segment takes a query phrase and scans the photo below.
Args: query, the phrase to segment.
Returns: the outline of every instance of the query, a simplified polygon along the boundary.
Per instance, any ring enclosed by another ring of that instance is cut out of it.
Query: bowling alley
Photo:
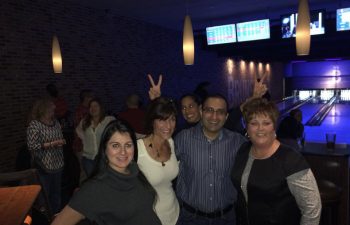
[[[179,0],[124,1],[120,0],[0,0],[0,29],[0,225],[116,224],[149,225],[225,224],[238,225],[350,225],[350,0],[215,0]]]

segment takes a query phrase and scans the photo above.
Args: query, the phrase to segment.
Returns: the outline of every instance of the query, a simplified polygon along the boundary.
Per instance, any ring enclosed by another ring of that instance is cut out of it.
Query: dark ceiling
[[[298,0],[179,0],[90,0],[71,0],[90,7],[111,11],[117,14],[159,25],[160,26],[176,30],[182,30],[184,17],[188,13],[191,17],[194,30],[201,30],[208,26],[240,22],[246,19],[278,18],[281,14],[297,10]],[[310,9],[325,9],[333,10],[341,6],[350,5],[350,0],[309,0],[309,5]]]
[[[326,34],[322,35],[312,36],[311,51],[309,57],[296,57],[295,50],[295,39],[281,39],[280,22],[281,15],[297,11],[298,4],[298,0],[183,0],[181,1],[175,0],[79,0],[70,0],[93,8],[105,10],[107,13],[112,12],[124,16],[148,22],[166,28],[181,31],[183,27],[184,16],[188,13],[191,17],[194,31],[197,39],[201,41],[204,49],[215,51],[222,56],[230,56],[271,60],[289,60],[318,59],[338,57],[350,57],[349,31],[343,32],[335,32],[335,12],[337,8],[350,7],[350,0],[309,0],[309,6],[310,10],[326,10]],[[269,17],[271,28],[271,38],[267,40],[255,41],[222,45],[213,47],[206,45],[205,32],[205,27],[258,19],[264,19]]]

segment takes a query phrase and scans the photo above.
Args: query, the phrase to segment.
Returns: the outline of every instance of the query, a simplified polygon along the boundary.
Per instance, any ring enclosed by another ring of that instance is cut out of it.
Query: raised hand
[[[268,90],[266,85],[263,83],[266,78],[267,74],[266,72],[262,77],[262,78],[258,80],[259,79],[255,79],[254,87],[253,92],[253,97],[262,97],[266,92]]]
[[[158,81],[156,85],[153,79],[151,74],[149,74],[147,75],[151,85],[149,91],[148,90],[149,98],[152,100],[156,98],[161,96],[161,89],[162,79],[162,75],[159,75]]]

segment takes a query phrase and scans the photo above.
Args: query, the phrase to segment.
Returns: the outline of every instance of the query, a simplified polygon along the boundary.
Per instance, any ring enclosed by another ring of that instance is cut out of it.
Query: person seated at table
[[[102,134],[101,141],[97,158],[97,164],[88,180],[84,182],[82,186],[73,196],[69,203],[57,216],[51,225],[72,225],[77,223],[82,219],[87,218],[91,221],[98,224],[112,225],[117,224],[134,225],[138,224],[147,225],[160,225],[161,223],[153,208],[156,200],[156,192],[139,169],[136,162],[138,158],[137,144],[135,134],[127,123],[120,120],[115,120],[108,124]]]
[[[236,204],[237,214],[237,224],[262,225],[271,225],[275,224],[286,225],[318,225],[320,220],[321,206],[321,201],[317,185],[313,174],[309,166],[303,156],[292,148],[279,142],[276,138],[275,129],[279,112],[275,104],[264,99],[260,98],[249,100],[243,107],[243,114],[248,136],[250,141],[242,145],[237,154],[231,177],[234,184],[238,192]]]
[[[289,115],[282,119],[277,130],[277,136],[279,140],[279,141],[296,149],[300,149],[299,143],[297,142],[301,141],[302,142],[304,131],[304,126],[302,123],[302,113],[300,109],[294,109],[292,110],[291,110]]]

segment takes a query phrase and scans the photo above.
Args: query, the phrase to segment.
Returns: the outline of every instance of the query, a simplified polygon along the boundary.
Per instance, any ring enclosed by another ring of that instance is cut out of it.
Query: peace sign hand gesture
[[[263,83],[266,78],[267,74],[265,73],[262,77],[261,79],[255,79],[254,87],[253,92],[253,97],[262,97],[267,91],[268,90],[266,85],[264,84]]]
[[[158,81],[156,85],[153,79],[151,74],[149,74],[147,75],[151,85],[149,90],[148,92],[150,100],[154,100],[156,98],[161,96],[161,89],[162,79],[162,75],[159,75]]]

